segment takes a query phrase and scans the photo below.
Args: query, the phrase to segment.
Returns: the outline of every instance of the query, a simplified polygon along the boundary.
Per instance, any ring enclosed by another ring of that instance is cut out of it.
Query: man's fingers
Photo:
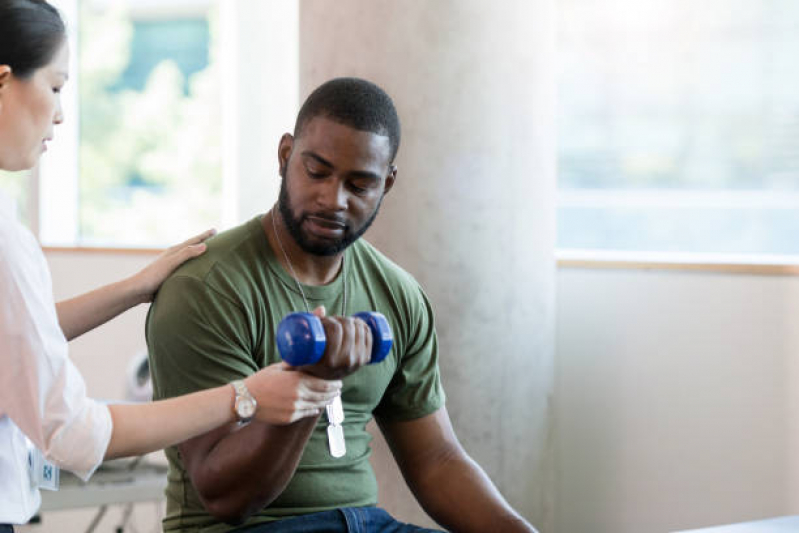
[[[366,322],[358,318],[341,316],[330,316],[321,318],[326,338],[326,347],[321,361],[304,370],[309,374],[326,379],[339,378],[351,374],[359,368],[369,363],[371,358],[371,340],[369,327]],[[318,313],[319,308],[313,312]]]
[[[358,366],[358,361],[356,357],[354,357],[357,337],[357,330],[356,319],[349,317],[344,317],[342,321],[343,336],[341,344],[341,353],[345,356],[344,363],[344,367],[352,370]]]
[[[322,321],[325,330],[326,346],[324,356],[328,363],[333,367],[337,367],[339,362],[338,356],[341,352],[343,337],[343,327],[340,322],[332,318],[328,318]]]
[[[360,364],[363,365],[371,363],[371,356],[372,336],[369,327],[366,322],[360,319],[357,319],[358,333],[359,333],[358,338],[359,342],[358,346],[360,350],[359,353],[361,356]]]

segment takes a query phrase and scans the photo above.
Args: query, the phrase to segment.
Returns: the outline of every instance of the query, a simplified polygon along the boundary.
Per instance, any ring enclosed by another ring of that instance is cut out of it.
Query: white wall
[[[799,467],[794,450],[799,448],[797,389],[799,382],[799,328],[793,326],[799,314],[799,278],[787,277],[651,271],[560,269],[558,273],[556,422],[558,433],[557,532],[562,533],[643,533],[668,531],[799,512]],[[92,395],[120,399],[124,391],[123,369],[131,355],[144,346],[143,325],[146,308],[142,306],[72,343],[72,356],[86,377]],[[131,273],[151,259],[147,255],[48,253],[58,298],[69,296]],[[31,531],[81,530],[92,516],[82,511],[46,515],[44,525],[25,529]],[[137,520],[146,530],[157,518],[151,504],[140,509]],[[116,518],[112,516],[103,523],[110,527]]]

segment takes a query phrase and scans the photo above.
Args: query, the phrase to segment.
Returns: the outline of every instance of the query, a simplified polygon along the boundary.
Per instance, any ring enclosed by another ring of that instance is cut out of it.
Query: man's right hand
[[[326,348],[321,359],[316,364],[303,366],[302,371],[317,377],[328,380],[339,380],[353,373],[371,361],[372,346],[373,338],[367,323],[357,317],[327,316],[324,306],[314,309],[313,314],[320,318],[325,331],[326,341]]]

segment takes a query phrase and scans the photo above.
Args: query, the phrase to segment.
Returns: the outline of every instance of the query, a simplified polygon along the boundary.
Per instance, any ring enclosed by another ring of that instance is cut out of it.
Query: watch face
[[[236,405],[236,411],[238,416],[242,419],[249,419],[253,417],[256,409],[255,402],[250,399],[246,398],[238,398]]]

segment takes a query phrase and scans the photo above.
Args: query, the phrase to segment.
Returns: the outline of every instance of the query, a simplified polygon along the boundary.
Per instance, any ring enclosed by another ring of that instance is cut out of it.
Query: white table
[[[100,468],[86,484],[70,473],[62,471],[59,491],[41,491],[43,501],[39,512],[117,504],[132,503],[163,500],[167,482],[166,477],[167,467],[144,463],[131,470],[121,469],[108,469]]]
[[[701,529],[688,530],[675,533],[778,533],[799,532],[799,516],[786,516],[777,518],[734,524],[713,527]]]
[[[51,511],[91,507],[99,509],[86,531],[93,532],[106,512],[109,505],[126,505],[120,530],[125,526],[135,503],[160,501],[164,499],[164,493],[167,483],[167,466],[144,462],[124,464],[115,467],[112,463],[98,469],[86,484],[69,472],[61,471],[60,487],[58,491],[41,490],[42,502],[39,512],[41,519],[46,519],[46,512]]]

